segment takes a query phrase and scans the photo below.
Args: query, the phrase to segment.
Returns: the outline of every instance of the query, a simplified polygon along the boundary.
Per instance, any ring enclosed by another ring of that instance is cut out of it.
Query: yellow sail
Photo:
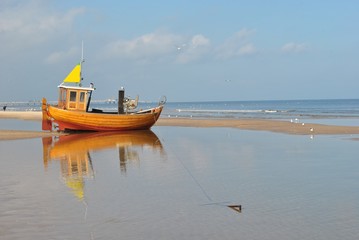
[[[64,80],[64,82],[79,83],[80,83],[81,79],[81,65],[79,64],[77,64]]]

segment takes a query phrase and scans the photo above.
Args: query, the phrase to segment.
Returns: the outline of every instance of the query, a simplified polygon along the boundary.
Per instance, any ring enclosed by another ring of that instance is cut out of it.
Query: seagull
[[[177,45],[176,47],[178,51],[179,51],[186,47],[186,44],[181,44],[183,45]]]
[[[310,128],[310,131],[313,132],[315,130],[312,128]]]

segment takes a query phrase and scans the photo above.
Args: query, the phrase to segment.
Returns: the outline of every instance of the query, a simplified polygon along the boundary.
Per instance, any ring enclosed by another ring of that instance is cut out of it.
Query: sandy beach
[[[306,123],[294,123],[289,121],[261,119],[205,119],[183,118],[160,118],[156,124],[156,126],[169,126],[192,127],[217,127],[236,128],[246,130],[267,131],[287,134],[306,135],[342,135],[359,134],[359,126],[342,126]],[[9,139],[29,138],[59,135],[59,132],[24,131],[19,131],[15,129],[9,130],[0,130],[0,139],[4,140]],[[8,112],[0,112],[0,119],[17,119],[26,120],[41,121],[42,116],[41,112]]]
[[[359,127],[351,126],[340,126],[319,124],[303,123],[295,123],[288,121],[275,120],[263,119],[197,119],[175,118],[162,118],[157,122],[156,126],[172,126],[195,127],[223,127],[236,128],[244,130],[249,130],[266,131],[289,134],[306,135],[330,135],[353,134],[359,134]]]
[[[40,120],[42,119],[42,115],[41,112],[29,111],[1,111],[0,114],[0,120],[1,118],[6,119],[14,119],[31,120]]]

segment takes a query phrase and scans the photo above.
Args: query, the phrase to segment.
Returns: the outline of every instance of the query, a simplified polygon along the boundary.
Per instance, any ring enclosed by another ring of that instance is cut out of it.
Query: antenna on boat
[[[85,63],[84,56],[84,44],[82,40],[81,50],[81,54],[80,69],[80,85],[82,80],[83,80],[82,75],[82,65],[84,61]]]
[[[82,42],[81,51],[82,49],[81,54],[81,62],[84,62],[83,52],[84,44],[82,40]]]

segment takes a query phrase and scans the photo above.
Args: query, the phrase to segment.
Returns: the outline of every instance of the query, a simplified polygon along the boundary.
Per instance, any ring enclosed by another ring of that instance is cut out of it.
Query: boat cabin
[[[91,87],[85,87],[71,86],[59,85],[59,90],[58,107],[64,109],[69,110],[82,111],[86,112],[90,103],[92,91],[95,90],[91,84]]]

